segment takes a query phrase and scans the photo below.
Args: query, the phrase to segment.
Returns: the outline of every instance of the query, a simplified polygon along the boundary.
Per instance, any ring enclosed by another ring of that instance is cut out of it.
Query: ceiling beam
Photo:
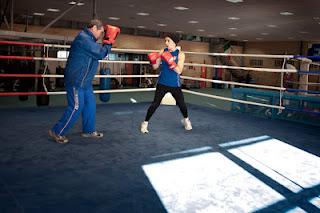
[[[73,5],[62,13],[56,18],[47,25],[41,30],[41,33],[45,32],[46,30],[59,20],[67,13],[73,9],[73,8],[77,6],[77,4],[75,4]]]

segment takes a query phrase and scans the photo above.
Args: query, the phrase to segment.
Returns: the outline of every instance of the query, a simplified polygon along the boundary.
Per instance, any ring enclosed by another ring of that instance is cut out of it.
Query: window
[[[262,67],[263,65],[263,60],[259,59],[251,59],[250,62],[250,66],[257,67]]]
[[[57,58],[64,58],[62,59],[68,58],[69,54],[69,51],[58,51],[57,54]]]

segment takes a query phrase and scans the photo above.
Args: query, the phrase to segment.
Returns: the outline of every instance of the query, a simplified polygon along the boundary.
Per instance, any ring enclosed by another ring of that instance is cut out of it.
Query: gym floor
[[[193,131],[185,131],[180,122],[181,115],[177,106],[160,106],[149,123],[149,134],[144,135],[139,132],[139,124],[144,118],[149,103],[141,103],[142,97],[148,100],[152,99],[152,92],[138,94],[118,94],[136,99],[140,103],[114,103],[97,105],[97,129],[106,135],[100,140],[80,138],[81,121],[67,135],[70,140],[69,144],[63,145],[55,143],[48,138],[47,132],[62,114],[65,106],[23,107],[2,106],[0,113],[1,120],[0,149],[0,212],[152,212],[187,212],[194,212],[198,211],[209,212],[285,212],[293,210],[300,212],[319,212],[320,178],[320,128],[286,121],[265,119],[219,109],[211,105],[220,106],[220,102],[211,103],[207,98],[195,97],[197,105],[190,102],[190,97],[186,95]]]

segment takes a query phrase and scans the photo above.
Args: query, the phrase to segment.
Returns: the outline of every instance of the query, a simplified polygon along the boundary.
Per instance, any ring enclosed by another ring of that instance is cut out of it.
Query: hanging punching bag
[[[110,84],[111,80],[110,78],[100,78],[100,90],[109,90],[111,86]],[[111,94],[109,93],[103,93],[99,94],[99,97],[102,102],[108,102],[110,100]],[[110,75],[110,69],[108,68],[102,69],[104,68],[100,69],[100,75]]]

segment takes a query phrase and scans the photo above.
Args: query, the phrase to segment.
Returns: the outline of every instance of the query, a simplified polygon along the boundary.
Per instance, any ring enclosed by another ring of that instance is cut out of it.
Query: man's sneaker
[[[81,133],[82,138],[83,137],[90,138],[102,138],[103,137],[103,133],[98,132],[96,131],[88,133]]]
[[[149,132],[147,128],[148,128],[148,122],[147,121],[143,121],[141,124],[141,125],[140,129],[141,133],[148,133]]]
[[[63,144],[69,143],[68,142],[69,140],[64,136],[58,135],[54,132],[52,130],[48,130],[50,131],[48,132],[50,137],[55,141],[58,143]]]
[[[181,122],[183,125],[186,131],[187,130],[192,130],[192,127],[191,122],[189,118],[185,118],[181,120]]]

